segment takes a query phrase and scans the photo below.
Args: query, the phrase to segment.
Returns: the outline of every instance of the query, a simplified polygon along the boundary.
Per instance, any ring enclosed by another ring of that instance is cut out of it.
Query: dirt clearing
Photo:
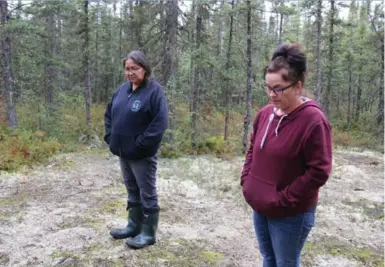
[[[125,211],[126,195],[117,159],[104,150],[94,150],[84,154],[66,154],[55,157],[47,164],[15,173],[0,173],[0,266],[178,266],[182,267],[195,266],[242,266],[247,267],[262,266],[252,225],[251,210],[244,202],[239,184],[239,177],[244,158],[224,160],[209,156],[160,159],[159,164],[158,183],[161,211],[157,245],[145,249],[134,251],[127,248],[122,240],[116,241],[109,237],[109,228],[125,226],[127,217]],[[341,151],[335,151],[333,173],[328,183],[321,191],[315,227],[310,236],[303,255],[303,266],[339,266],[343,267],[366,266],[384,266],[383,252],[384,182],[384,168],[383,155],[371,152]]]

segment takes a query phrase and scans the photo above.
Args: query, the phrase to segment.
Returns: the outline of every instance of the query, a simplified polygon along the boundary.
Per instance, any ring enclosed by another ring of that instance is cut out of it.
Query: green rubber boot
[[[144,215],[144,220],[140,234],[130,239],[127,239],[126,242],[127,245],[132,248],[137,249],[143,248],[154,244],[156,243],[156,233],[158,225],[159,217],[159,212],[155,212],[157,213],[147,214]]]
[[[144,217],[142,207],[142,206],[137,205],[139,206],[134,206],[129,208],[128,222],[127,226],[121,229],[112,229],[110,232],[111,236],[116,239],[123,239],[136,236],[141,232],[141,228]]]

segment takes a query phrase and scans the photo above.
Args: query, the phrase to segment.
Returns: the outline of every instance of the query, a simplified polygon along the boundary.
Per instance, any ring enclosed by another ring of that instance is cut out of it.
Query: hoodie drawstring
[[[269,121],[263,137],[261,142],[260,147],[262,150],[267,134],[271,123],[274,118],[274,113],[272,113],[269,117]]]
[[[274,113],[271,113],[269,117],[269,121],[267,126],[263,137],[261,142],[260,147],[262,149],[264,145],[268,132],[269,129],[272,121],[273,121],[274,117]],[[278,136],[278,130],[281,123],[283,119],[287,116],[289,115],[285,114],[280,118],[280,119],[275,129],[275,135]]]
[[[278,136],[278,129],[280,125],[280,124],[284,118],[285,117],[288,115],[286,114],[282,116],[279,121],[275,130],[275,135]]]

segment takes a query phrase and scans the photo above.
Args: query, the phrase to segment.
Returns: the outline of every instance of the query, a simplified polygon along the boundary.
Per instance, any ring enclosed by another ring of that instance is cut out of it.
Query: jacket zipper
[[[121,147],[120,140],[120,136],[119,138],[119,156],[122,157]]]

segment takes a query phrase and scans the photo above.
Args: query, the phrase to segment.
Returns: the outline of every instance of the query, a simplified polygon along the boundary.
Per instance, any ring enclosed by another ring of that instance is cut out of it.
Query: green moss
[[[344,257],[348,259],[354,260],[366,266],[375,267],[384,267],[384,261],[383,254],[375,251],[368,248],[358,248],[343,244],[335,240],[328,240],[330,241],[310,242],[306,243],[304,248],[304,252],[308,257],[313,256],[319,254],[325,254],[333,256],[340,256]]]
[[[78,216],[80,217],[71,217],[67,218],[56,225],[61,229],[63,229],[72,228],[76,226],[78,226],[84,223],[86,218]]]
[[[372,219],[382,220],[384,217],[384,203],[375,202],[364,199],[362,199],[362,200],[354,202],[348,200],[344,200],[343,203],[350,206],[361,209],[363,214],[368,217]]]
[[[157,262],[162,261],[168,262],[173,266],[178,266],[180,265],[175,265],[180,263],[181,258],[178,258],[173,252],[169,251],[168,250],[168,244],[166,243],[167,244],[156,245],[149,248],[145,250],[141,250],[138,254],[139,260],[142,264],[146,263],[146,264],[150,263],[152,265],[148,265],[151,266],[156,265]]]
[[[91,252],[101,250],[105,247],[100,243],[94,243],[90,245],[87,249],[87,251]]]
[[[105,186],[102,191],[103,199],[107,196],[106,195],[113,197],[122,196],[122,197],[127,195],[127,192],[122,179],[124,179],[119,176],[113,179],[120,183],[116,186],[117,185],[111,186]]]
[[[83,215],[85,216],[70,217],[64,220],[58,224],[57,225],[60,229],[64,229],[77,227],[81,226],[86,227],[91,227],[96,230],[100,229],[100,227],[104,224],[104,220],[102,219],[97,219],[87,214]]]
[[[102,219],[93,219],[88,221],[87,220],[87,225],[91,227],[95,230],[99,230],[101,227],[102,226],[104,225],[105,221]]]
[[[92,262],[87,266],[100,266],[117,267],[123,267],[128,265],[123,261],[125,260],[120,259],[110,260],[98,258],[97,259],[93,259]]]
[[[122,199],[117,200],[111,199],[112,200],[107,200],[103,201],[101,205],[98,207],[96,211],[99,213],[104,213],[113,214],[119,217],[127,217],[126,204],[127,203],[121,200]]]
[[[76,255],[70,252],[64,251],[54,251],[51,255],[51,256],[53,259],[60,258],[71,258],[75,259],[78,258]]]
[[[73,168],[76,164],[76,162],[72,159],[68,157],[64,156],[63,157],[59,157],[55,159],[51,162],[48,162],[48,163],[61,170],[68,170]]]
[[[178,239],[174,240],[162,240],[162,243],[152,246],[147,249],[136,252],[139,260],[137,264],[139,266],[157,266],[161,261],[165,266],[182,267],[211,266],[218,266],[218,262],[224,258],[223,254],[218,252],[204,249],[208,245],[203,241],[193,241],[182,239]]]
[[[5,207],[18,207],[24,205],[27,197],[27,194],[25,193],[20,193],[18,194],[12,195],[4,198],[0,198],[0,206]]]
[[[102,156],[100,155],[105,156],[103,155],[107,156],[109,155],[109,151],[105,148],[93,148],[91,149],[83,150],[81,153],[88,156]]]
[[[212,264],[216,264],[218,261],[223,259],[224,257],[225,256],[221,253],[216,252],[212,251],[202,251],[201,253],[201,257],[206,261]]]

